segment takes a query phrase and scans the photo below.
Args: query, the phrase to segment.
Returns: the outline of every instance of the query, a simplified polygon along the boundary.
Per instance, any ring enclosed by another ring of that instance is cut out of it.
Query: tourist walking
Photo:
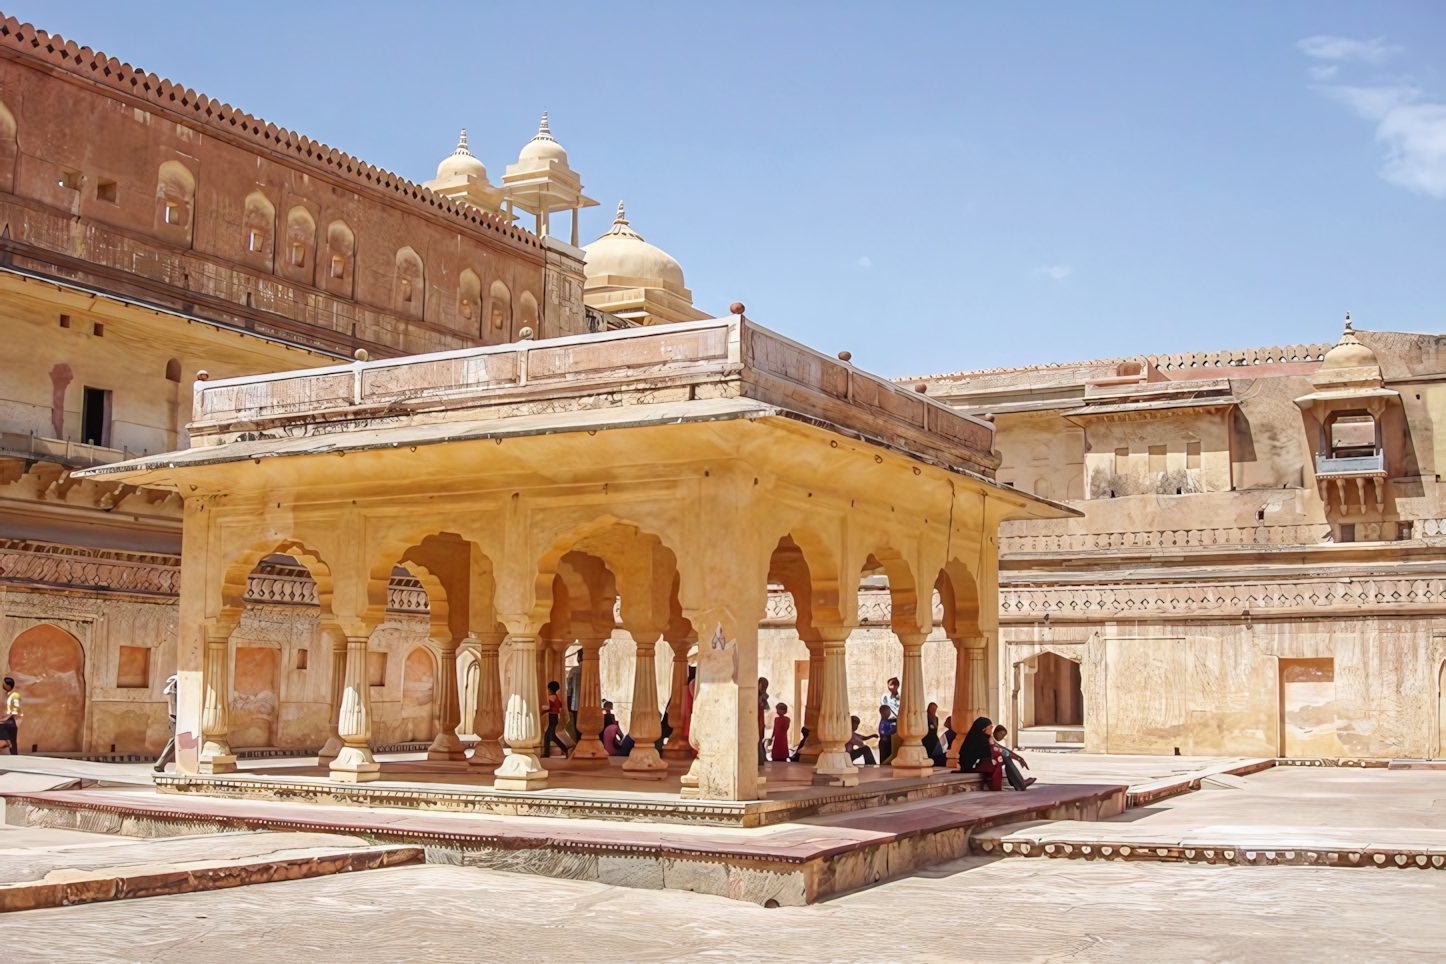
[[[172,674],[167,680],[163,689],[163,695],[167,697],[169,727],[170,733],[168,741],[154,766],[154,770],[159,773],[164,773],[167,763],[175,760],[175,749],[177,710],[178,674]]]
[[[542,757],[549,758],[551,746],[555,744],[559,749],[563,758],[567,758],[567,747],[557,735],[557,727],[559,723],[562,707],[562,701],[559,695],[560,685],[555,679],[547,684],[548,697],[547,710],[547,717],[548,721],[544,736]]]
[[[13,755],[18,754],[18,724],[22,716],[20,695],[15,688],[15,680],[7,675],[3,680],[3,685],[6,696],[5,709],[5,719],[0,725],[0,738],[9,742],[9,752]]]

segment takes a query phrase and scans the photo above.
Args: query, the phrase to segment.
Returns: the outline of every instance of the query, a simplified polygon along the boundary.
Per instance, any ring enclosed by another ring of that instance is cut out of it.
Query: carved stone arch
[[[470,268],[464,268],[459,275],[457,303],[457,315],[464,325],[477,330],[479,337],[485,333],[481,315],[482,309],[482,288],[480,276]]]
[[[980,625],[980,604],[977,580],[963,563],[955,559],[950,561],[940,570],[935,586],[941,601],[943,612],[942,626],[947,637],[951,639],[983,637],[984,632]]]
[[[494,280],[489,287],[487,313],[488,311],[488,324],[484,327],[489,328],[495,334],[499,334],[505,339],[509,339],[512,326],[512,297],[509,288],[500,280]]]
[[[316,583],[317,596],[323,625],[332,617],[332,603],[334,583],[330,568],[318,552],[295,539],[284,538],[276,541],[255,544],[242,550],[226,568],[221,587],[221,597],[218,601],[218,620],[222,625],[234,628],[239,622],[245,601],[250,575],[262,560],[272,555],[288,555],[306,568]]]
[[[558,561],[557,574],[564,582],[571,611],[570,620],[574,632],[588,631],[593,638],[606,638],[611,635],[615,624],[615,609],[617,598],[616,578],[603,560],[587,553],[574,551],[566,554]]]
[[[156,231],[176,243],[189,247],[192,235],[194,199],[196,187],[196,175],[181,161],[172,159],[162,162],[159,167],[157,177],[155,219],[154,223]]]
[[[577,550],[601,559],[614,576],[621,600],[624,624],[661,634],[668,624],[677,565],[676,553],[658,536],[644,527],[609,514],[598,517],[559,536],[540,560],[535,580],[532,618],[539,625],[548,621],[552,608],[553,579],[563,556]]]
[[[316,245],[317,229],[315,217],[305,206],[297,204],[291,207],[287,213],[284,240],[280,253],[281,274],[294,280],[310,284],[316,268]]]
[[[13,193],[15,169],[18,156],[18,126],[13,112],[4,102],[0,100],[0,191]]]
[[[273,269],[275,226],[276,219],[275,207],[262,191],[253,191],[245,198],[243,211],[241,243],[245,261],[255,264],[268,271]]]
[[[417,252],[409,246],[405,246],[396,251],[393,298],[393,308],[400,314],[419,319],[424,317],[425,283],[425,270],[423,260]]]
[[[928,627],[932,622],[932,605],[930,609],[928,623],[921,623],[919,591],[912,568],[900,552],[886,545],[867,554],[861,570],[863,574],[882,571],[887,577],[891,606],[891,626],[894,632],[911,634],[929,631]]]
[[[326,227],[325,254],[318,266],[318,286],[331,293],[349,299],[353,297],[356,244],[355,234],[345,221],[337,219],[330,222]]]
[[[531,327],[535,337],[542,338],[542,332],[540,328],[538,302],[536,297],[529,291],[524,290],[518,297],[518,327]]]

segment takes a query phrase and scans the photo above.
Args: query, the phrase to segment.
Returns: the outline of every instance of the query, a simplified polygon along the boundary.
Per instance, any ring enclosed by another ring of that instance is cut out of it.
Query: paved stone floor
[[[6,962],[234,962],[265,959],[352,964],[417,961],[752,961],[1127,962],[1264,961],[1439,962],[1446,954],[1441,908],[1446,900],[1446,875],[1288,867],[1222,868],[1158,864],[1099,864],[1009,859],[990,862],[974,858],[812,907],[768,909],[715,897],[663,891],[644,891],[446,866],[401,868],[228,890],[13,914],[0,921]]]

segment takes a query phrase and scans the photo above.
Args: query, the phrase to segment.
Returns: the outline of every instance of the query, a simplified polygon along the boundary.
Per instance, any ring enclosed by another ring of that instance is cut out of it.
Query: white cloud
[[[1296,48],[1307,55],[1321,60],[1361,62],[1380,65],[1401,51],[1400,47],[1386,44],[1383,37],[1365,41],[1327,35],[1317,35],[1297,41]]]
[[[1072,270],[1070,266],[1066,265],[1039,266],[1033,271],[1037,275],[1047,277],[1056,282],[1062,282],[1070,275]]]
[[[1339,71],[1339,65],[1335,64],[1320,65],[1309,67],[1309,72],[1313,80],[1323,83],[1334,78]]]
[[[871,267],[871,260],[869,256],[865,255],[858,258],[855,263],[858,267],[865,268]]]
[[[1377,123],[1376,139],[1386,147],[1386,158],[1380,173],[1383,179],[1416,192],[1446,199],[1446,104],[1427,101],[1420,89],[1404,86],[1380,86],[1372,87],[1334,86],[1320,88],[1322,92],[1344,103],[1364,118]]]

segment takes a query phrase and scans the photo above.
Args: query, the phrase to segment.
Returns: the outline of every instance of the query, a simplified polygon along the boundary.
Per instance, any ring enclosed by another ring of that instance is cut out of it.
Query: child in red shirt
[[[776,707],[776,713],[773,725],[771,748],[771,759],[776,762],[787,762],[790,754],[789,739],[789,733],[791,726],[791,719],[787,716],[788,710],[787,704],[779,703]]]
[[[563,758],[567,758],[567,747],[556,734],[562,708],[562,703],[559,696],[560,684],[556,681],[550,681],[547,685],[548,696],[547,711],[547,723],[542,750],[544,759],[550,755],[551,746],[555,744],[559,749]]]

